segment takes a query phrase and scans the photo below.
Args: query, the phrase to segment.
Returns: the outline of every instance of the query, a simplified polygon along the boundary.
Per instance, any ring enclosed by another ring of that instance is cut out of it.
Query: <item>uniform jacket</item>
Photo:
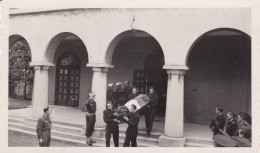
[[[147,95],[150,99],[150,101],[149,105],[151,109],[156,107],[158,103],[158,97],[156,93],[151,93],[153,94],[148,93]]]
[[[95,113],[96,111],[96,103],[93,99],[89,99],[85,105],[87,108],[87,112],[90,113]]]
[[[225,125],[225,119],[224,114],[220,114],[222,115],[218,115],[216,118],[217,126],[215,128],[216,130],[221,129],[223,130]]]
[[[226,126],[226,133],[230,136],[234,136],[236,133],[238,127],[237,123],[235,119],[230,119],[232,120],[229,120]]]
[[[134,129],[138,129],[138,125],[140,118],[139,114],[137,113],[133,113],[131,111],[128,117],[129,120],[127,122],[129,126],[128,128]]]
[[[119,124],[112,119],[116,119],[115,118],[113,115],[113,111],[109,109],[106,110],[104,110],[103,113],[103,118],[104,122],[108,124],[109,125],[113,125],[111,124],[117,125]]]
[[[45,114],[40,118],[38,119],[38,123],[36,128],[36,132],[38,137],[38,139],[42,139],[42,132],[44,131],[51,130],[52,126],[52,122],[50,118],[47,114]]]

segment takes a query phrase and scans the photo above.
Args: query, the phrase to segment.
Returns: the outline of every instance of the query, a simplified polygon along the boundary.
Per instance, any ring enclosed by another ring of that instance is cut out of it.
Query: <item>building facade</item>
[[[32,103],[33,107],[33,118],[38,118],[41,114],[43,108],[49,105],[83,108],[89,92],[93,90],[96,94],[97,108],[97,118],[96,127],[101,128],[105,126],[103,119],[103,111],[106,106],[106,92],[108,83],[129,81],[130,86],[138,86],[140,92],[145,93],[150,86],[155,86],[156,91],[159,95],[159,107],[165,119],[164,135],[159,138],[159,146],[180,146],[184,144],[183,130],[185,121],[201,124],[208,123],[214,114],[216,106],[223,106],[225,111],[244,112],[251,113],[251,41],[250,37],[251,29],[251,10],[246,8],[180,9],[107,9],[79,9],[41,10],[11,9],[9,17],[9,46],[20,40],[26,40],[31,52],[32,60],[30,64],[34,69],[34,82]]]

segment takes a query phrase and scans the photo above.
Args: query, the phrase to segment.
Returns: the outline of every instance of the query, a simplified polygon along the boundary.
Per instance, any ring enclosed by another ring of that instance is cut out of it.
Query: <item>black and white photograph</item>
[[[8,109],[6,113],[8,148],[33,147],[93,148],[117,147],[166,148],[215,148],[220,147],[237,148],[259,148],[259,142],[255,143],[254,135],[259,136],[253,130],[258,124],[253,113],[257,108],[260,95],[256,89],[260,84],[253,84],[253,69],[258,67],[253,65],[252,39],[254,27],[253,7],[250,3],[251,7],[214,7],[210,8],[196,7],[118,7],[22,7],[8,6],[6,18],[8,22],[5,38],[7,47],[1,48],[1,54],[6,54],[7,73],[6,77]]]

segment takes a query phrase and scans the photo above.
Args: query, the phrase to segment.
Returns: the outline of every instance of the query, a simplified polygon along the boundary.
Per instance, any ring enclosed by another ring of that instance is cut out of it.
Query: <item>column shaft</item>
[[[106,108],[106,94],[107,76],[107,68],[100,68],[94,67],[93,70],[92,90],[96,95],[95,100],[97,104],[96,118],[96,122],[95,126],[98,127],[105,127],[105,124],[103,120],[103,112]]]
[[[184,83],[183,79],[184,71],[178,70],[167,70],[168,76],[167,96],[166,112],[165,123],[165,135],[170,137],[179,138],[183,137],[183,130],[184,106],[183,102],[184,104],[183,98],[184,100],[184,93],[183,95],[184,89]]]
[[[33,93],[32,102],[33,107],[32,118],[36,118],[36,119],[42,116],[43,112],[43,109],[48,106],[48,66],[35,66],[34,69],[34,76]]]

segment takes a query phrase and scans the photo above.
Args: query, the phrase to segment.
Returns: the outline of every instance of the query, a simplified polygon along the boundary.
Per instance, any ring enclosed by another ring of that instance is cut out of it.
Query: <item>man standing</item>
[[[127,118],[126,115],[124,118],[128,124],[128,127],[126,131],[126,135],[123,147],[130,147],[130,141],[131,143],[131,147],[137,147],[137,142],[136,142],[138,131],[138,125],[140,117],[136,112],[137,108],[136,105],[132,104],[130,108],[130,112]]]
[[[38,123],[36,128],[36,132],[39,140],[39,143],[40,147],[50,147],[51,136],[51,132],[52,124],[50,117],[50,108],[48,107],[43,109],[44,113],[42,117],[38,119]]]
[[[214,120],[214,124],[211,123],[210,127],[213,133],[213,135],[215,135],[219,133],[219,129],[224,130],[225,122],[225,118],[223,112],[223,108],[219,106],[218,106],[215,111],[215,112],[217,115],[216,119]]]
[[[89,145],[91,145],[96,142],[92,140],[91,137],[94,131],[95,124],[96,120],[96,114],[95,116],[96,108],[96,102],[94,101],[95,97],[96,94],[94,92],[90,92],[89,94],[89,98],[86,103],[85,106],[87,107],[86,120],[86,129],[85,134],[87,139],[86,142]]]
[[[119,146],[119,125],[118,127],[119,120],[115,119],[115,117],[113,115],[113,109],[112,111],[113,105],[111,101],[108,101],[107,104],[107,110],[104,110],[103,113],[104,114],[103,118],[105,123],[107,123],[106,128],[106,147],[110,147],[110,142],[111,134],[113,134],[113,136],[114,146],[117,147]]]
[[[156,110],[156,107],[158,103],[158,97],[156,93],[155,94],[154,89],[155,88],[151,87],[150,86],[149,93],[147,94],[150,99],[150,103],[148,105],[145,110],[145,119],[146,127],[146,131],[148,138],[150,135],[150,133],[152,129],[154,118]]]
[[[133,86],[132,91],[128,96],[128,99],[127,100],[129,101],[133,99],[137,96],[138,96],[137,90],[135,86],[134,88]]]
[[[236,116],[231,112],[228,112],[227,114],[228,122],[226,126],[226,133],[230,136],[234,136],[236,132],[238,127],[237,124],[237,123],[234,117]]]

